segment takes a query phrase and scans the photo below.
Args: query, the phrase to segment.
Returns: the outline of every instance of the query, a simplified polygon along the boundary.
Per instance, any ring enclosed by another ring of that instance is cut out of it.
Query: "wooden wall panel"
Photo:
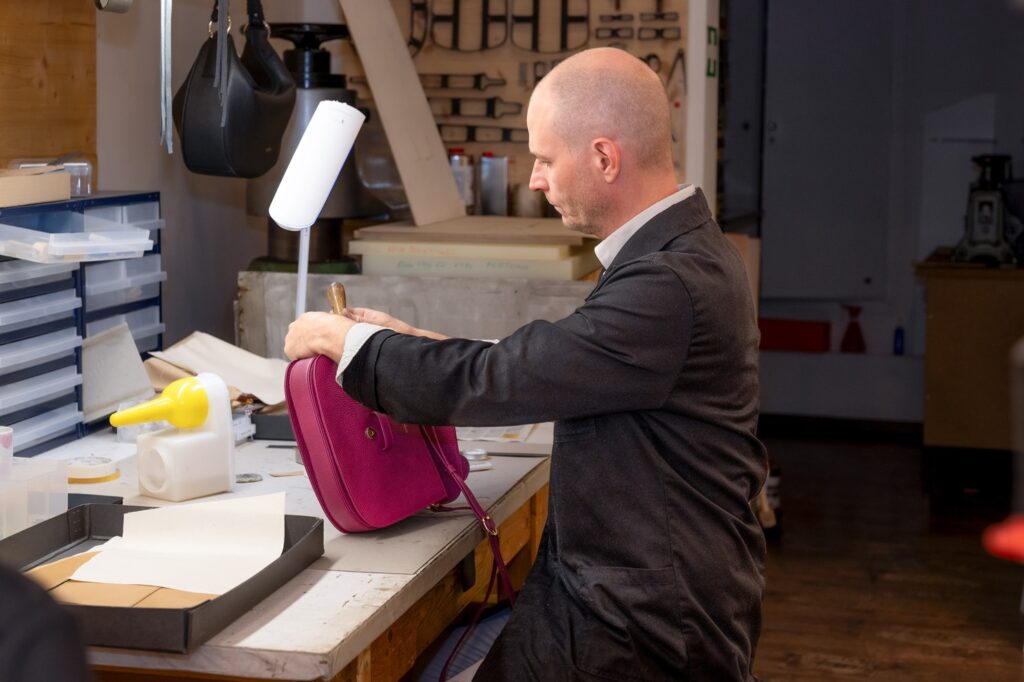
[[[0,166],[5,167],[12,158],[56,156],[73,151],[82,151],[95,165],[96,157],[96,8],[89,0],[1,0],[0,5]]]

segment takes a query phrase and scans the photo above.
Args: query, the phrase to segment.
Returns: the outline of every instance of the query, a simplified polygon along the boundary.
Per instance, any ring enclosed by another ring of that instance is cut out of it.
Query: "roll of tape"
[[[100,10],[106,11],[110,11],[118,13],[126,13],[131,7],[133,3],[133,0],[95,0],[96,7]]]
[[[68,482],[75,484],[99,483],[114,480],[120,475],[115,462],[107,457],[91,456],[85,456],[70,459],[66,461]]]

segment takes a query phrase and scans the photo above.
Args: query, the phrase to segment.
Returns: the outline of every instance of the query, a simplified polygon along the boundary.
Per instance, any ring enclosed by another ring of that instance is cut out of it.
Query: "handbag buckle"
[[[213,38],[216,32],[214,22],[211,20],[208,24],[208,37]],[[231,18],[229,14],[227,24],[227,32],[230,33],[231,29]]]

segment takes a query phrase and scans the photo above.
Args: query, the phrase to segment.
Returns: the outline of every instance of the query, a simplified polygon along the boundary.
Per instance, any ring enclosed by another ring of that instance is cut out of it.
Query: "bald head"
[[[624,154],[642,169],[671,168],[672,162],[669,104],[661,81],[647,65],[627,52],[613,48],[596,48],[578,53],[560,63],[540,82],[531,99],[531,106],[538,105],[548,108],[554,130],[571,148],[578,149],[598,137],[611,138],[622,148]]]

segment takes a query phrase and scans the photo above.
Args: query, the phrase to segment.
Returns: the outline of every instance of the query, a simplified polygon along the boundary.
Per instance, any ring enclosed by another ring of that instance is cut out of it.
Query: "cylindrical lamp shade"
[[[342,102],[326,100],[320,102],[298,144],[269,207],[269,215],[280,226],[291,231],[309,228],[317,219],[351,150],[365,117],[359,110]]]

